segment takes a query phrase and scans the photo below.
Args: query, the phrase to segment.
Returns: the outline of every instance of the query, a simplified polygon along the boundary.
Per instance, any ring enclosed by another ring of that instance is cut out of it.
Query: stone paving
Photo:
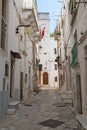
[[[0,121],[0,130],[76,130],[77,126],[77,123],[75,118],[75,114],[71,111],[70,107],[69,107],[64,104],[60,94],[59,95],[57,90],[42,90],[40,93],[35,96],[31,96],[27,99],[24,101],[22,101],[17,110],[15,114],[13,115],[6,115],[4,119]]]

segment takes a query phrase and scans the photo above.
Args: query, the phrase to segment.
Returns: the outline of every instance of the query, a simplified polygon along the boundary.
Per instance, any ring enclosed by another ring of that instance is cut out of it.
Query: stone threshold
[[[21,101],[13,101],[11,102],[10,102],[6,111],[6,114],[11,115],[15,113],[17,109],[20,102]]]
[[[83,115],[76,115],[76,118],[78,122],[78,124],[80,128],[79,130],[87,130],[87,116],[86,116],[82,114]]]

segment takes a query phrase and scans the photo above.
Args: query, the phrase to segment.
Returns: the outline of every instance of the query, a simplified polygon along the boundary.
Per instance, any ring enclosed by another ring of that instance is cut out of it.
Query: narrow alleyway
[[[40,93],[34,96],[31,95],[28,99],[22,102],[19,106],[15,114],[13,115],[6,115],[6,116],[2,121],[1,119],[0,126],[0,130],[75,130],[77,125],[76,119],[75,118],[75,114],[71,111],[70,107],[65,105],[62,100],[61,95],[57,90],[53,89],[49,90],[41,90]]]

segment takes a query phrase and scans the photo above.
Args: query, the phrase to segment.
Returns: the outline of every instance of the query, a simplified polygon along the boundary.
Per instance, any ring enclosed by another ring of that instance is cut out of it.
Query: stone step
[[[8,108],[6,111],[7,116],[8,115],[11,115],[15,113],[16,111],[15,107],[14,109]]]
[[[14,102],[10,102],[6,111],[6,114],[11,115],[15,113],[17,109],[20,102],[18,101],[12,101]]]
[[[15,106],[19,104],[21,102],[19,101],[13,101],[8,104],[11,105]]]
[[[77,130],[87,130],[87,116],[86,116],[82,114],[83,115],[76,115],[76,118],[78,122],[78,126]]]

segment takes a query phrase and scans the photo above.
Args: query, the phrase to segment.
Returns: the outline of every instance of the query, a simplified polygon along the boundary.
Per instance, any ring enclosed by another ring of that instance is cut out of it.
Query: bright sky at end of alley
[[[61,2],[58,2],[58,0],[37,0],[38,12],[49,12],[50,14],[50,31],[51,33],[54,32],[54,28],[55,28],[58,17],[58,16],[60,13],[60,11],[62,4]]]

